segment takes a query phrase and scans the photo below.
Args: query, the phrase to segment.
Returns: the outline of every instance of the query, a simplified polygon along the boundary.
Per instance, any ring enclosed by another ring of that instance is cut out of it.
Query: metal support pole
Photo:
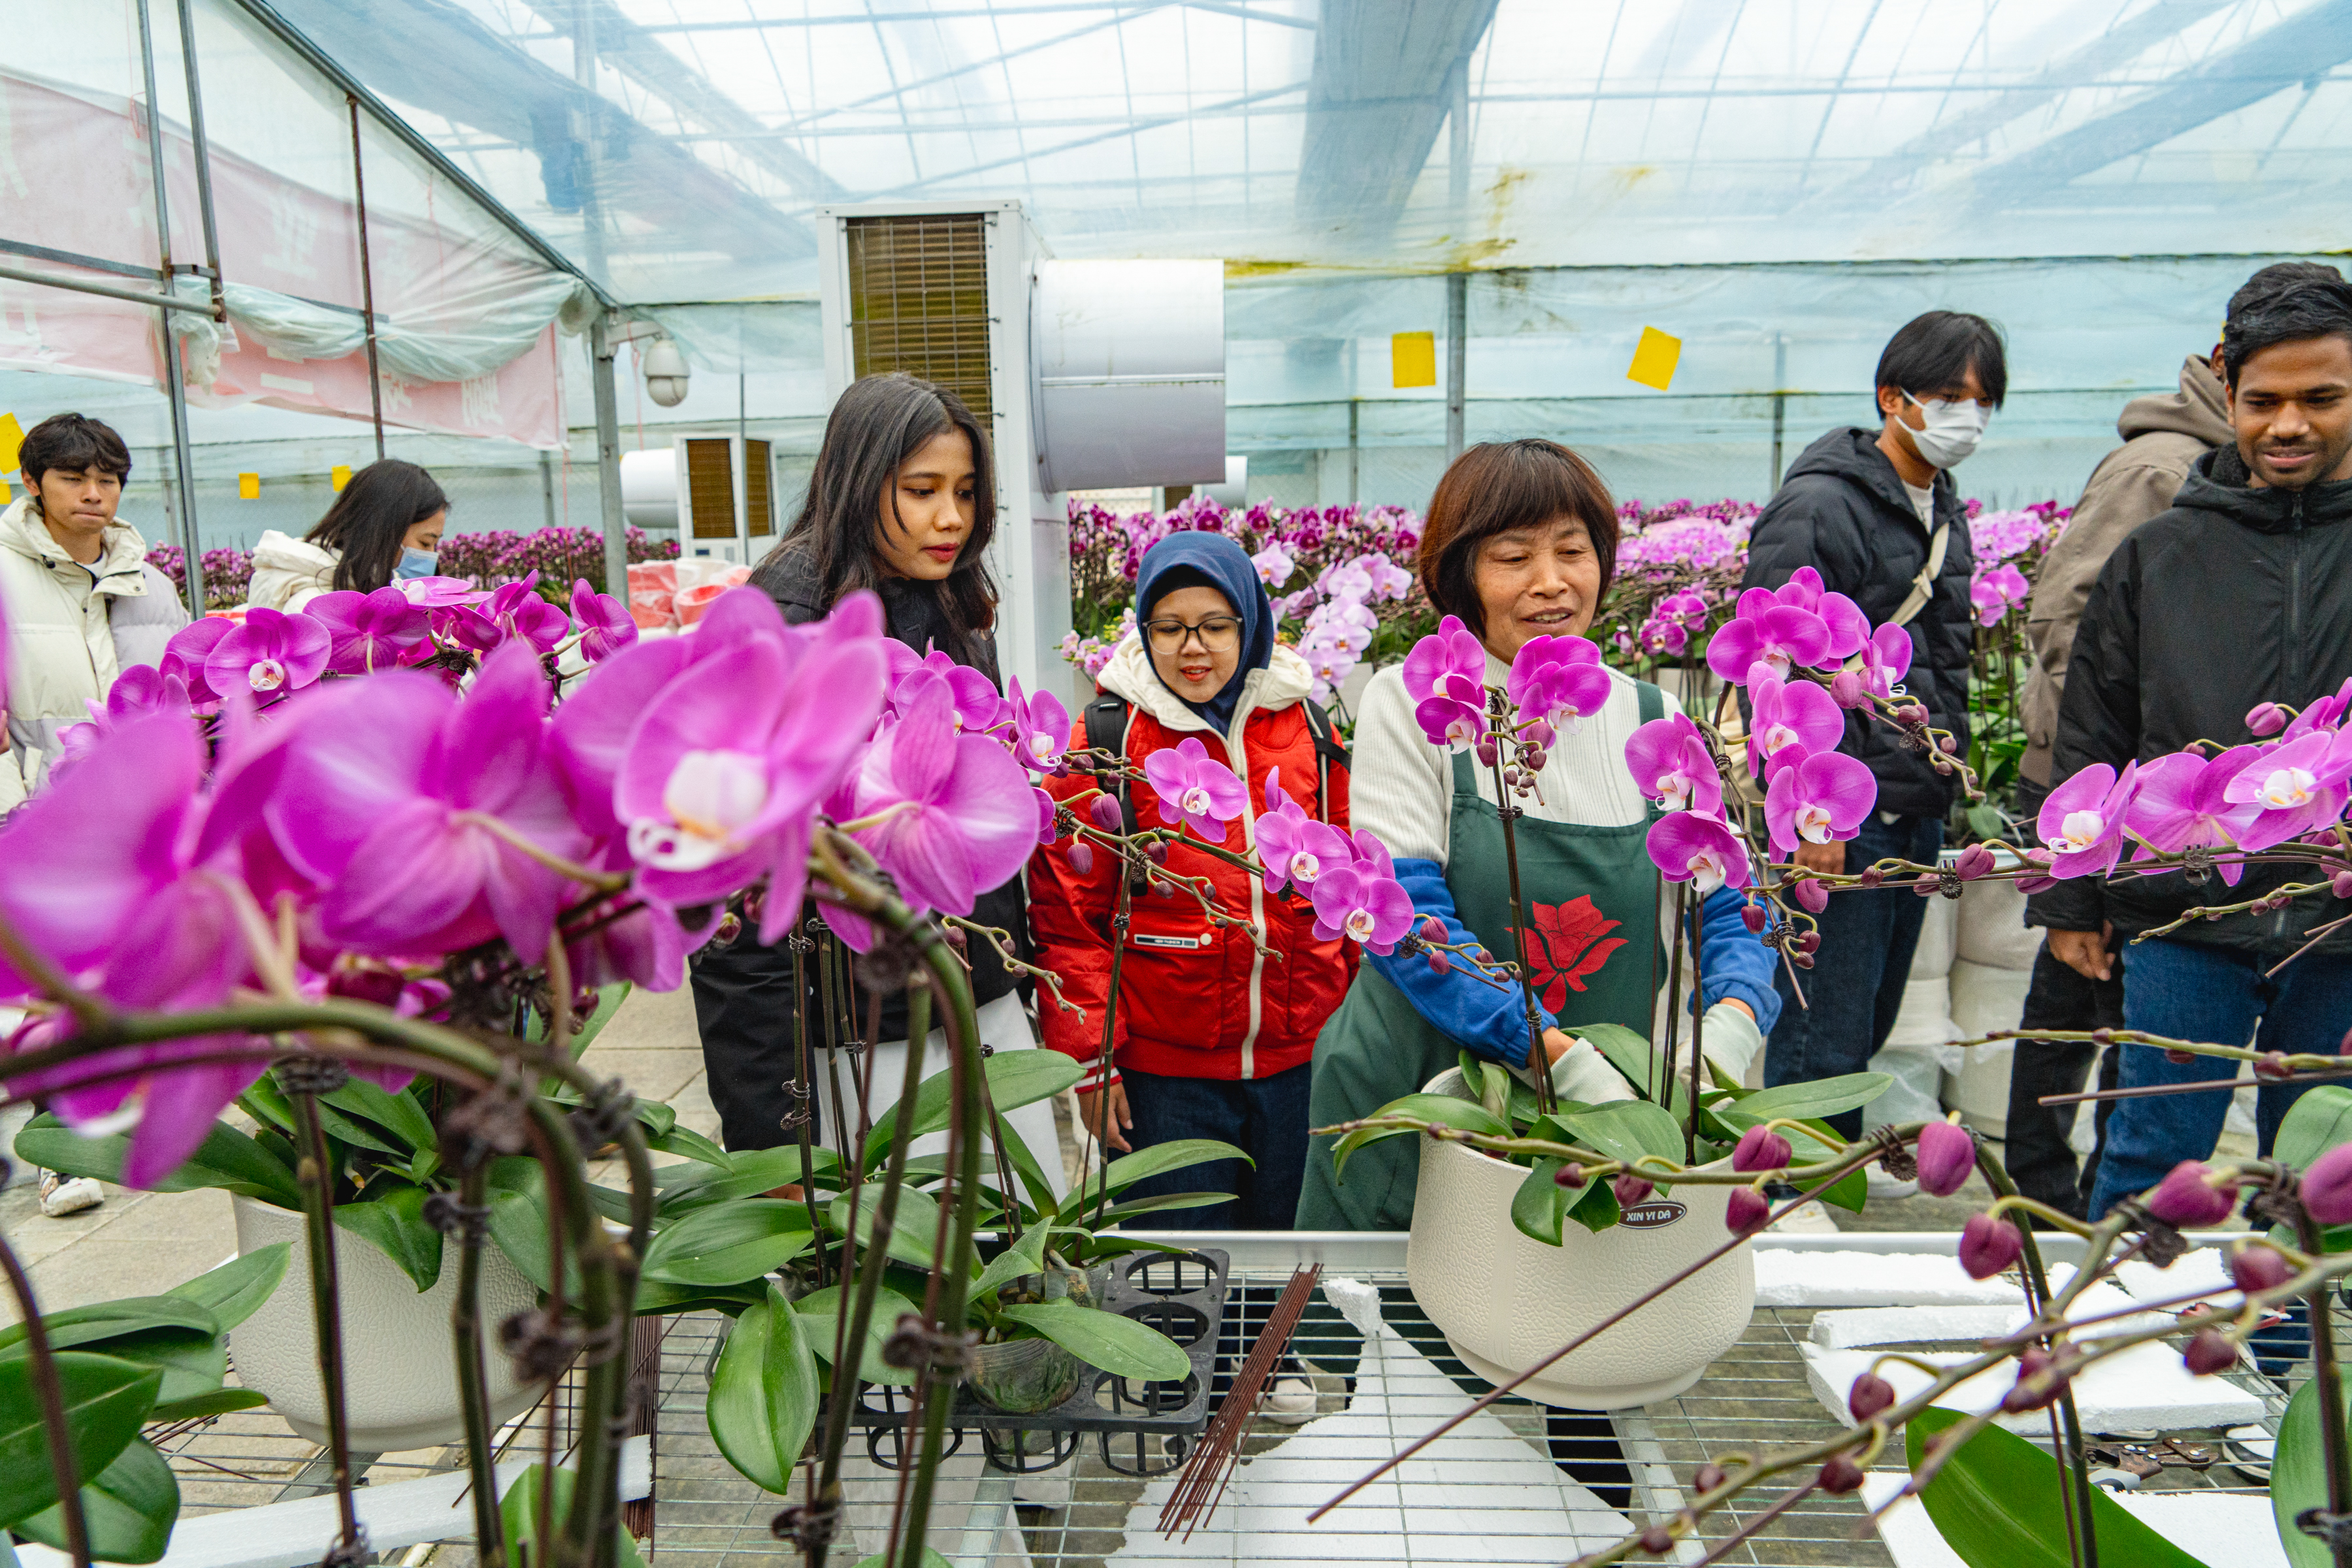
[[[542,479],[544,526],[553,530],[558,524],[553,455],[542,450],[540,460]]]
[[[592,376],[597,434],[598,486],[604,537],[605,592],[626,601],[626,542],[619,469],[619,438],[614,361],[618,348],[613,337],[610,313],[599,312],[591,326]]]
[[[196,524],[192,458],[188,435],[184,386],[179,344],[172,331],[170,311],[159,309],[157,318],[173,428],[175,466],[182,500],[180,538],[184,557],[184,584],[192,616],[201,617],[206,612],[201,544]],[[149,0],[139,0],[138,9],[151,170],[158,231],[160,287],[166,295],[173,289],[171,234],[160,111],[157,100]]]
[[[1448,80],[1449,172],[1450,216],[1456,247],[1466,245],[1471,150],[1467,86],[1467,54],[1456,60]],[[1448,327],[1446,453],[1449,465],[1462,455],[1465,442],[1466,320],[1466,271],[1454,271],[1446,275]]]
[[[380,462],[385,457],[381,375],[378,350],[376,314],[373,296],[372,269],[365,206],[360,104],[356,94],[346,92],[351,121],[357,231],[372,410],[376,456]]]
[[[1360,400],[1351,395],[1349,405],[1349,432],[1348,504],[1351,507],[1358,505],[1360,499]]]
[[[187,94],[189,124],[202,233],[216,320],[226,321],[225,283],[222,273],[206,136],[194,27],[192,0],[176,0]]]
[[[1775,334],[1775,355],[1771,449],[1771,488],[1777,493],[1781,479],[1786,405],[1786,340],[1780,334]]]
[[[1454,272],[1446,277],[1448,350],[1447,354],[1446,456],[1449,464],[1462,455],[1465,439],[1466,321],[1466,272]]]

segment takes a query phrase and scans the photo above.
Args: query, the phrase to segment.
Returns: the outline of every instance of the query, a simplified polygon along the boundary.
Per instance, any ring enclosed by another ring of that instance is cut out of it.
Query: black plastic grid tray
[[[1154,1326],[1187,1351],[1192,1371],[1181,1382],[1133,1380],[1089,1367],[1071,1397],[1048,1411],[1014,1415],[987,1407],[964,1384],[956,1387],[950,1422],[954,1453],[970,1433],[978,1432],[992,1467],[1021,1474],[1050,1468],[1070,1458],[1084,1434],[1096,1434],[1105,1464],[1127,1475],[1157,1475],[1179,1467],[1206,1424],[1229,1286],[1229,1254],[1213,1248],[1179,1256],[1148,1252],[1129,1255],[1092,1273],[1102,1307]],[[904,1468],[908,1391],[890,1385],[868,1384],[852,1413],[852,1426],[866,1435],[869,1458],[890,1468]]]

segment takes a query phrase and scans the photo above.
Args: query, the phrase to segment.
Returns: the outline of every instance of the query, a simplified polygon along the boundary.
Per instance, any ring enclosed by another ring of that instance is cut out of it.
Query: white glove
[[[1552,1088],[1559,1100],[1594,1105],[1637,1099],[1636,1091],[1601,1052],[1588,1040],[1579,1039],[1551,1065]]]
[[[1749,1067],[1764,1044],[1764,1037],[1755,1019],[1740,1006],[1726,999],[1709,1007],[1702,1018],[1700,1052],[1713,1069],[1713,1079],[1736,1085],[1745,1084]]]

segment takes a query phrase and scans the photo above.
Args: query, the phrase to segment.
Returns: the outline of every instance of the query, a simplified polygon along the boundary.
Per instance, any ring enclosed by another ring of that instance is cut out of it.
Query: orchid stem
[[[302,1153],[298,1171],[304,1201],[318,1353],[326,1408],[329,1454],[336,1496],[342,1547],[356,1554],[362,1542],[352,1486],[338,1273],[331,1218],[333,1173],[313,1093],[299,1089],[290,1096],[302,1142]]]
[[[29,1374],[39,1401],[44,1434],[69,1556],[76,1568],[91,1568],[91,1550],[60,1379],[49,1339],[28,1278],[12,1248],[0,1237],[0,1270],[4,1268],[25,1330]]]

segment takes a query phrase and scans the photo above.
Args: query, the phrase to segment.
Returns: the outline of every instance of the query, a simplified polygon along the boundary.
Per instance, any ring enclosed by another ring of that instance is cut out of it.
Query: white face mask
[[[1911,440],[1923,459],[1940,470],[1953,468],[1974,453],[1989,423],[1990,409],[1974,400],[1922,400],[1906,391],[1902,395],[1920,408],[1925,417],[1925,428],[1910,430]]]

